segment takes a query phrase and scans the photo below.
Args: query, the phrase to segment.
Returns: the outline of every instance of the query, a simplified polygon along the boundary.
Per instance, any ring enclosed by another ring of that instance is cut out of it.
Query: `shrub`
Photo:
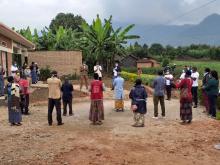
[[[67,75],[63,75],[61,78],[61,80],[64,80],[66,78],[69,80],[78,80],[79,78],[80,77],[76,74],[69,74]]]
[[[168,65],[169,63],[169,59],[168,58],[164,58],[162,61],[162,67],[164,67]]]
[[[49,66],[44,67],[46,68],[41,68],[40,71],[40,80],[42,81],[46,81],[51,75],[51,68],[50,70]]]
[[[121,75],[125,80],[130,81],[134,83],[135,81],[138,77],[138,75],[133,73],[130,73],[122,71],[121,74]],[[150,87],[152,83],[156,76],[152,75],[142,74],[141,77],[142,81],[144,85],[149,85]]]

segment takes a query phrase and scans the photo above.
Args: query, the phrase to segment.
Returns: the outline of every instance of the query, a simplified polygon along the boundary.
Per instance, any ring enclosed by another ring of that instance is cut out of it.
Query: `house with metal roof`
[[[7,26],[2,23],[0,23],[0,64],[2,65],[6,72],[6,76],[10,75],[11,73],[10,69],[13,62],[14,61],[16,61],[18,65],[18,66],[22,66],[22,64],[28,60],[28,50],[33,50],[35,49],[35,45],[31,42]]]

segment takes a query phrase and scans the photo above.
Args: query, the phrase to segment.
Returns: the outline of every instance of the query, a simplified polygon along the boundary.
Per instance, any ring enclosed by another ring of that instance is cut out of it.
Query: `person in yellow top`
[[[62,125],[65,123],[62,123],[61,110],[61,89],[62,83],[60,79],[58,78],[57,71],[52,71],[52,75],[50,79],[49,77],[47,80],[49,90],[48,105],[48,124],[51,126],[53,122],[52,118],[52,114],[54,106],[56,107],[57,119],[57,125]]]
[[[83,64],[80,68],[80,92],[81,90],[83,85],[83,81],[85,81],[85,85],[87,90],[88,90],[88,67],[84,61]]]

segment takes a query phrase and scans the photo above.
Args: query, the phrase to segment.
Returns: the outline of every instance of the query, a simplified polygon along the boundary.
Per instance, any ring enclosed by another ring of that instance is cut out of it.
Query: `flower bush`
[[[156,76],[152,75],[142,74],[141,76],[142,82],[144,85],[148,85],[151,86],[153,82],[153,80],[154,80]],[[138,77],[138,75],[136,74],[123,71],[122,70],[121,75],[124,79],[128,81],[135,82],[135,81]]]

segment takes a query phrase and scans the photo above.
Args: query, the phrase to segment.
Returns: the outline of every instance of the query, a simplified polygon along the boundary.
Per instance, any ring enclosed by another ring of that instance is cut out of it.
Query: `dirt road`
[[[125,104],[127,110],[124,112],[113,112],[113,101],[109,100],[105,100],[105,120],[103,126],[92,126],[88,120],[89,102],[80,102],[73,105],[75,115],[71,117],[63,117],[64,125],[58,127],[55,120],[56,118],[54,112],[54,125],[50,128],[47,123],[47,105],[31,107],[31,115],[23,117],[23,125],[20,127],[11,127],[7,121],[7,111],[6,107],[0,107],[0,164],[20,165],[31,164],[35,165],[40,164],[50,164],[61,165],[59,164],[85,165],[149,165],[219,165],[220,151],[214,149],[213,145],[220,142],[220,123],[206,117],[202,112],[202,108],[193,109],[193,114],[194,118],[192,124],[188,125],[181,125],[179,119],[179,104],[178,100],[166,101],[166,110],[167,118],[163,119],[155,120],[151,118],[153,114],[153,109],[152,98],[148,98],[148,113],[146,117],[146,127],[142,128],[134,128],[130,126],[133,124],[132,113],[129,109],[130,103],[128,99]]]

